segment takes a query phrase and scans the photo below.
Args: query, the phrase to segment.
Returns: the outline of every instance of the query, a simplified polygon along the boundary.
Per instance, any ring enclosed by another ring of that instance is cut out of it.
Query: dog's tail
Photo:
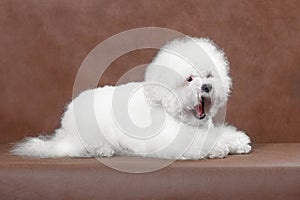
[[[46,137],[48,136],[40,136],[35,138],[29,137],[24,139],[20,142],[16,143],[10,152],[15,155],[30,157],[53,157],[53,141],[49,138]]]
[[[29,157],[47,158],[66,157],[82,157],[87,156],[86,152],[83,146],[75,141],[74,142],[74,138],[69,138],[62,134],[59,128],[53,136],[27,137],[20,142],[16,143],[10,151],[11,154],[20,156]]]

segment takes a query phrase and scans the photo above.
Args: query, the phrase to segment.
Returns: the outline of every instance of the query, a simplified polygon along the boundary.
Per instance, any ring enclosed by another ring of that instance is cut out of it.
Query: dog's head
[[[144,88],[146,97],[150,103],[163,106],[166,111],[175,118],[192,125],[204,124],[216,114],[217,110],[225,104],[229,96],[231,85],[231,80],[228,74],[229,68],[229,64],[223,51],[218,48],[213,42],[205,38],[196,38],[186,37],[174,40],[163,46],[157,55],[149,65],[146,71],[145,78],[146,84]]]

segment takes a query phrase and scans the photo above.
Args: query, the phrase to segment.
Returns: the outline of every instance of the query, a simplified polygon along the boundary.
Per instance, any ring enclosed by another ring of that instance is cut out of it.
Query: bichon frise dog
[[[163,46],[146,70],[144,82],[133,82],[114,87],[108,86],[84,91],[69,104],[61,120],[61,127],[57,129],[53,135],[33,138],[26,138],[12,149],[12,154],[34,157],[109,157],[115,155],[139,156],[171,159],[223,158],[230,154],[243,154],[251,151],[250,138],[243,131],[238,131],[235,127],[222,123],[215,123],[213,119],[221,108],[226,104],[231,89],[231,80],[228,73],[229,69],[229,64],[223,52],[210,39],[185,37],[174,40]]]

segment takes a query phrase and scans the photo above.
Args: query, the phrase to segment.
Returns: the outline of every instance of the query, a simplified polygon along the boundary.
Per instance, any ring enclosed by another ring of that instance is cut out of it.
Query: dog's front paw
[[[252,148],[249,144],[243,144],[241,145],[237,148],[237,149],[236,153],[239,154],[246,154],[250,152]]]
[[[227,157],[230,151],[227,145],[217,145],[208,153],[207,157],[210,158],[223,158]]]
[[[179,160],[199,160],[204,158],[203,154],[198,153],[194,154],[189,154],[185,153],[185,154],[181,156],[178,158],[176,159]]]

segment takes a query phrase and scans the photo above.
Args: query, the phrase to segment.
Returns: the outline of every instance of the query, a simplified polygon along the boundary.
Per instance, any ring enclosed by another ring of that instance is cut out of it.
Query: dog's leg
[[[250,152],[251,151],[250,140],[248,136],[243,132],[242,131],[238,131],[235,127],[226,125],[222,126],[224,127],[219,126],[212,130],[216,131],[217,130],[221,134],[216,143],[212,149],[207,155],[206,157],[211,158],[222,158],[227,157],[228,154],[245,154]]]
[[[251,144],[251,142],[249,137],[243,132],[236,129],[235,127],[226,125],[226,126],[223,127],[221,139],[220,139],[224,145],[228,146],[229,150],[229,154],[245,154],[250,152],[251,150],[250,142]]]
[[[227,145],[222,142],[220,141],[222,140],[220,140],[207,155],[206,157],[211,158],[223,158],[227,157],[230,152],[230,151]]]

